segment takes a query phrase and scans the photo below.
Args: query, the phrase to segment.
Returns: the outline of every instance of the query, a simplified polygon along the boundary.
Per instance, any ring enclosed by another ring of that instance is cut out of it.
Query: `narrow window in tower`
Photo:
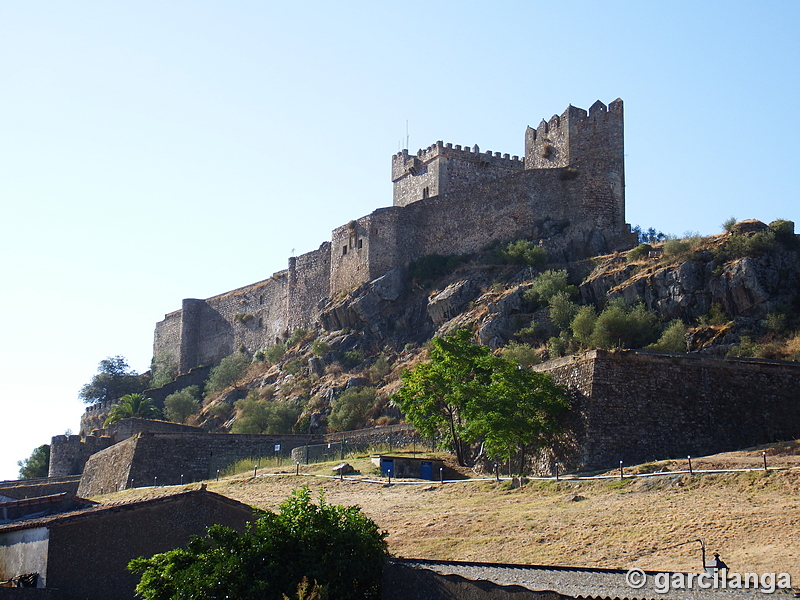
[[[348,248],[347,245],[344,245],[342,255],[346,255],[347,253]]]
[[[363,239],[359,239],[357,245],[358,249],[362,249],[363,247]]]
[[[429,188],[427,185],[423,190],[423,199],[429,198]]]

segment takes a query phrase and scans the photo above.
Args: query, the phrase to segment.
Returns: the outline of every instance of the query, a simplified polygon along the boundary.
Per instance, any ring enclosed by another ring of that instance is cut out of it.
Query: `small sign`
[[[279,444],[275,444],[274,446],[274,450],[275,452],[279,452],[281,448],[281,445]]]

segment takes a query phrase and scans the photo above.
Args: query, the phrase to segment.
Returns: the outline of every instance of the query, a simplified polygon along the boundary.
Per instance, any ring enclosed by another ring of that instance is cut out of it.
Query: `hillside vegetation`
[[[468,256],[429,256],[412,263],[407,273],[395,271],[332,299],[322,311],[318,327],[294,331],[278,344],[249,353],[242,347],[214,369],[203,390],[191,387],[167,398],[165,413],[174,420],[203,426],[206,430],[245,433],[322,432],[398,423],[403,417],[391,398],[400,385],[400,373],[427,358],[430,339],[464,328],[472,332],[474,340],[525,366],[594,347],[644,348],[664,352],[696,352],[708,354],[800,361],[800,262],[797,239],[792,222],[777,220],[768,226],[755,221],[725,223],[729,231],[715,236],[660,237],[631,250],[570,264],[548,264],[543,248],[524,240]]]

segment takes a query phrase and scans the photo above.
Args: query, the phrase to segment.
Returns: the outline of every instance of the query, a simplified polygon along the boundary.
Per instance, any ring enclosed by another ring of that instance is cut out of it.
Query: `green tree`
[[[47,443],[34,449],[29,458],[16,462],[20,468],[19,475],[19,479],[28,479],[46,477],[48,476],[50,455],[50,447]]]
[[[584,348],[589,346],[592,334],[598,317],[593,306],[588,305],[580,307],[576,315],[571,322],[570,327],[574,336]]]
[[[385,533],[356,506],[328,505],[321,491],[318,504],[313,503],[308,487],[295,490],[280,506],[277,513],[268,512],[260,516],[243,534],[219,525],[211,526],[204,537],[194,537],[185,548],[131,561],[128,569],[142,575],[135,592],[145,600],[181,600],[191,598],[210,600],[234,598],[238,600],[282,600],[284,595],[293,597],[304,578],[326,590],[330,597],[345,600],[378,599],[383,563],[388,554]]]
[[[502,254],[505,261],[514,264],[518,264],[538,268],[544,266],[547,262],[547,253],[544,247],[540,246],[534,242],[522,239],[508,244]]]
[[[513,362],[523,367],[529,367],[541,363],[541,359],[535,348],[526,343],[519,343],[512,341],[507,344],[507,346],[502,349],[501,353],[504,358]]]
[[[241,378],[250,362],[248,356],[242,352],[237,351],[222,359],[219,365],[212,368],[205,386],[205,390],[207,394],[211,394],[221,392],[226,388],[233,385]]]
[[[536,305],[546,306],[550,303],[552,298],[560,292],[565,292],[568,298],[574,295],[578,291],[575,287],[568,284],[568,274],[566,270],[547,270],[536,277],[529,289],[524,292],[523,297],[526,301]]]
[[[178,365],[174,355],[169,352],[161,352],[154,357],[151,366],[151,378],[149,384],[151,388],[158,388],[173,381],[178,374]]]
[[[118,403],[112,405],[109,414],[104,423],[105,427],[122,419],[129,418],[157,419],[161,418],[161,411],[153,404],[153,400],[140,393],[134,393],[123,396]]]
[[[623,299],[616,299],[609,304],[597,318],[590,340],[592,346],[598,348],[610,348],[620,345],[627,348],[641,348],[655,340],[659,329],[659,319],[658,315],[650,311],[641,303],[632,308],[627,306]]]
[[[369,410],[373,408],[375,403],[375,388],[368,387],[357,389],[349,389],[342,393],[334,402],[328,420],[329,427],[334,431],[348,431],[364,425],[368,415]]]
[[[237,417],[232,426],[232,432],[242,434],[281,434],[292,433],[294,427],[301,412],[300,408],[294,404],[266,399],[259,399],[257,391],[253,390],[243,399],[236,401],[234,405],[238,412]]]
[[[126,394],[142,392],[148,387],[147,378],[140,375],[129,367],[125,358],[118,355],[114,357],[108,357],[100,362],[98,366],[98,373],[92,377],[91,381],[83,386],[79,393],[79,398],[86,403],[96,403],[117,400]]]
[[[460,465],[466,465],[467,445],[482,441],[487,451],[496,455],[508,454],[510,448],[532,443],[555,431],[557,416],[568,408],[569,402],[562,388],[554,385],[549,375],[523,369],[514,361],[492,355],[488,347],[471,343],[470,331],[460,330],[445,338],[434,338],[431,343],[430,362],[419,364],[402,374],[402,386],[394,397],[408,420],[426,437],[437,436],[452,448]]]
[[[682,353],[687,351],[686,336],[687,331],[686,327],[680,319],[676,319],[669,323],[659,338],[658,341],[647,347],[652,349],[664,352],[677,353]]]
[[[567,291],[563,290],[554,293],[549,300],[549,314],[551,322],[562,331],[566,330],[580,309],[578,305],[570,300],[570,295]]]
[[[164,415],[167,420],[178,423],[185,423],[193,415],[199,412],[200,406],[199,399],[199,387],[195,385],[187,387],[166,397],[164,403]]]

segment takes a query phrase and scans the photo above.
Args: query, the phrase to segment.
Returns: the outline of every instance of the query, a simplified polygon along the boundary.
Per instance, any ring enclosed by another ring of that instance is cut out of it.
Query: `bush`
[[[570,327],[574,336],[584,349],[589,347],[592,334],[598,317],[593,306],[581,306],[575,317],[572,321]]]
[[[550,299],[550,307],[549,314],[551,322],[562,331],[566,330],[578,312],[580,307],[570,300],[570,295],[565,291],[559,291],[552,295]]]
[[[545,249],[534,242],[522,239],[508,244],[502,254],[504,262],[528,266],[536,268],[540,268],[547,263],[547,253]]]
[[[200,406],[198,399],[200,390],[198,386],[190,386],[165,397],[164,405],[164,414],[166,419],[173,422],[185,424],[189,417],[199,412]]]
[[[732,232],[737,222],[737,220],[735,217],[731,216],[722,223],[722,229],[727,232]]]
[[[701,325],[716,326],[723,325],[729,322],[730,320],[722,305],[717,302],[713,302],[707,314],[700,317],[698,321]]]
[[[649,253],[652,249],[651,245],[647,243],[640,243],[637,247],[631,250],[626,254],[626,258],[627,262],[635,262],[644,259],[648,258]]]
[[[310,331],[303,328],[297,328],[293,333],[286,341],[285,347],[288,349],[293,347],[299,343],[308,339],[314,334]]]
[[[330,347],[325,341],[315,340],[311,345],[311,349],[313,354],[317,356],[321,356],[328,353],[330,351]]]
[[[243,352],[234,352],[234,353],[222,359],[219,365],[211,369],[210,375],[205,387],[206,394],[217,393],[234,384],[241,378],[250,362],[249,358]]]
[[[270,364],[274,364],[281,360],[285,354],[287,349],[286,345],[282,343],[276,343],[276,344],[266,349],[259,350],[256,354],[261,353],[262,359]]]
[[[178,366],[175,357],[172,353],[165,352],[161,352],[152,359],[151,370],[152,375],[149,384],[151,388],[159,388],[174,380],[178,373]]]
[[[746,257],[756,258],[773,251],[777,248],[776,235],[774,231],[770,230],[756,233],[752,235],[732,234],[721,247],[718,247],[714,252],[714,258],[722,263]]]
[[[794,230],[794,222],[782,219],[778,219],[769,224],[770,230],[774,233],[776,242],[788,249],[796,249],[800,244]]]
[[[353,368],[359,365],[364,361],[364,357],[363,352],[359,349],[353,349],[348,351],[343,354],[342,363],[347,368]]]
[[[668,324],[656,343],[650,345],[648,348],[664,352],[675,353],[683,353],[687,351],[686,338],[687,328],[680,319],[676,319]]]
[[[535,306],[543,306],[549,304],[553,296],[560,292],[566,292],[569,296],[573,296],[577,291],[575,287],[568,284],[568,274],[566,270],[547,270],[537,276],[534,280],[530,288],[523,293],[523,300]]]
[[[252,390],[246,398],[236,401],[234,405],[238,413],[237,417],[232,426],[232,433],[249,434],[291,434],[301,412],[300,408],[290,403],[259,399],[258,391]]]
[[[612,348],[618,345],[628,348],[641,348],[655,340],[658,332],[658,315],[651,312],[641,303],[632,308],[626,306],[623,300],[619,299],[614,301],[598,316],[590,340],[591,346],[599,348]]]
[[[519,343],[511,341],[506,347],[502,349],[501,353],[504,358],[512,361],[523,367],[529,367],[541,363],[541,358],[535,349],[530,345],[526,343]]]
[[[348,431],[362,426],[366,423],[369,411],[374,407],[375,399],[375,389],[371,387],[345,390],[334,402],[328,420],[329,428],[335,431]]]
[[[142,574],[135,592],[145,600],[160,600],[183,598],[258,600],[277,600],[294,595],[304,577],[327,589],[330,598],[341,600],[378,600],[384,559],[389,556],[385,539],[388,534],[380,531],[375,523],[363,514],[359,508],[327,504],[321,492],[318,504],[312,502],[309,489],[303,486],[278,506],[278,513],[265,512],[242,533],[220,525],[208,527],[205,537],[194,537],[184,549],[177,549],[148,558],[136,558],[128,564],[129,571]]]
[[[372,383],[376,384],[382,380],[387,375],[391,372],[391,367],[385,355],[381,354],[368,370],[368,375]]]

